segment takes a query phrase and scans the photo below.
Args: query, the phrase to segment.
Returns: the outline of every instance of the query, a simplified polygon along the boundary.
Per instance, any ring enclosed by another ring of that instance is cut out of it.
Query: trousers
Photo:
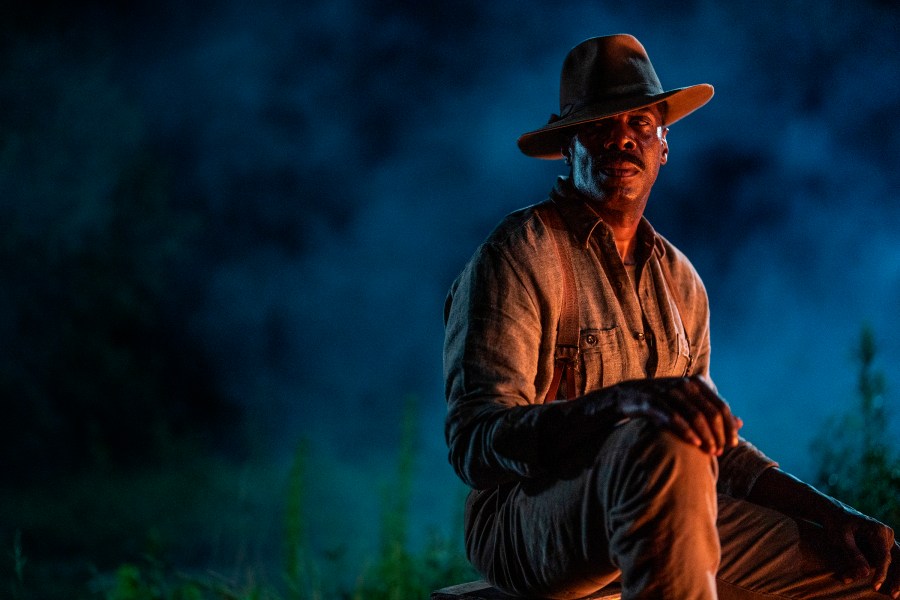
[[[819,528],[750,502],[716,493],[717,460],[642,419],[635,419],[618,426],[601,446],[592,465],[562,480],[519,482],[495,503],[486,503],[473,514],[473,506],[467,506],[466,550],[471,563],[491,584],[513,595],[571,600],[589,595],[613,581],[622,581],[623,599],[736,600],[831,598],[886,598],[873,591],[870,580],[843,584],[836,576]]]

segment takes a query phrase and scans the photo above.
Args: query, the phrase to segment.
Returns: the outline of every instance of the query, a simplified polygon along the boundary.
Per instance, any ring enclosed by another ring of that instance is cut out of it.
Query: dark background
[[[156,468],[140,497],[171,519],[195,486],[227,516],[202,507],[182,518],[194,537],[222,535],[189,559],[242,565],[271,555],[283,480],[299,440],[309,440],[307,506],[315,545],[349,556],[365,556],[377,533],[380,499],[394,472],[403,405],[414,398],[419,423],[413,501],[413,537],[433,527],[455,534],[462,490],[446,463],[442,429],[441,312],[446,289],[476,246],[507,211],[542,200],[564,165],[524,158],[514,140],[556,113],[559,67],[568,48],[593,35],[630,31],[644,43],[666,88],[709,81],[717,88],[712,103],[671,128],[670,157],[651,198],[649,215],[656,228],[687,253],[706,282],[712,305],[712,377],[746,424],[744,434],[791,472],[811,477],[810,441],[828,417],[855,406],[853,347],[864,323],[873,328],[891,402],[900,376],[900,260],[898,147],[900,10],[895,2],[802,0],[760,4],[711,2],[482,2],[203,0],[196,2],[16,2],[4,4],[0,28],[0,197],[3,231],[0,253],[0,383],[6,409],[0,432],[8,474],[0,544],[9,548],[18,529],[36,564],[102,549],[67,541],[94,527],[93,513],[66,513],[73,499],[90,506],[82,481],[121,481]],[[137,518],[108,535],[148,537]],[[105,510],[122,509],[132,498],[116,487]],[[235,538],[196,525],[197,519],[227,523]],[[196,468],[186,476],[171,465]]]

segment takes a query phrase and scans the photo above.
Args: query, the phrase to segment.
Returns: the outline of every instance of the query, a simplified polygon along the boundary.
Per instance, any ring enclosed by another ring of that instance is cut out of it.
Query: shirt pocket
[[[667,365],[667,373],[658,373],[657,376],[681,377],[689,375],[689,371],[692,365],[693,358],[692,357],[689,342],[683,334],[679,333],[668,343],[668,359],[659,363]]]
[[[625,356],[621,329],[617,326],[602,329],[581,329],[579,344],[581,381],[580,394],[582,394],[614,384],[622,379],[625,369]]]

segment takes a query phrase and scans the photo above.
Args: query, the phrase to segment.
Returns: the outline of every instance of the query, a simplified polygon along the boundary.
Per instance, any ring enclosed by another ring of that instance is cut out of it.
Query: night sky
[[[852,409],[856,401],[853,347],[864,324],[873,327],[894,413],[900,399],[900,177],[896,118],[900,111],[900,10],[895,2],[811,0],[745,4],[697,0],[686,2],[482,2],[207,0],[199,2],[59,3],[29,12],[27,33],[5,45],[3,93],[39,98],[50,106],[29,138],[18,134],[9,114],[0,143],[0,200],[8,217],[33,229],[63,227],[75,246],[110,215],[104,200],[122,157],[149,151],[166,165],[168,193],[178,207],[193,214],[191,240],[162,277],[176,287],[173,319],[209,365],[219,389],[253,418],[255,441],[277,465],[287,460],[300,437],[310,438],[316,473],[312,494],[326,517],[347,513],[334,536],[370,536],[378,489],[393,471],[403,401],[416,398],[420,423],[415,508],[419,525],[448,528],[462,492],[447,463],[443,437],[442,308],[447,289],[474,249],[506,212],[543,200],[564,164],[526,158],[514,145],[519,134],[540,127],[557,108],[559,68],[567,50],[589,36],[627,32],[642,40],[666,89],[707,81],[717,88],[711,103],[671,128],[670,157],[650,198],[650,222],[690,257],[706,283],[712,307],[712,375],[720,391],[746,423],[743,434],[792,473],[811,477],[810,442],[827,417]],[[11,301],[2,302],[0,320],[16,313]]]

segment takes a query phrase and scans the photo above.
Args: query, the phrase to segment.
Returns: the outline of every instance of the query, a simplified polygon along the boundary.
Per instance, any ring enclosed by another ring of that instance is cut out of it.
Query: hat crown
[[[639,41],[631,35],[619,34],[588,39],[573,48],[565,58],[561,74],[560,87],[560,114],[576,113],[586,105],[627,97],[651,96],[663,93],[663,89],[646,51]]]
[[[665,125],[671,125],[705,104],[714,94],[713,86],[706,84],[699,84],[667,90],[663,89],[645,49],[637,39],[627,33],[588,39],[574,47],[564,59],[560,82],[560,113],[551,115],[547,125],[519,136],[518,147],[528,156],[550,159],[563,158],[562,146],[568,143],[573,129],[584,124],[665,102]]]

